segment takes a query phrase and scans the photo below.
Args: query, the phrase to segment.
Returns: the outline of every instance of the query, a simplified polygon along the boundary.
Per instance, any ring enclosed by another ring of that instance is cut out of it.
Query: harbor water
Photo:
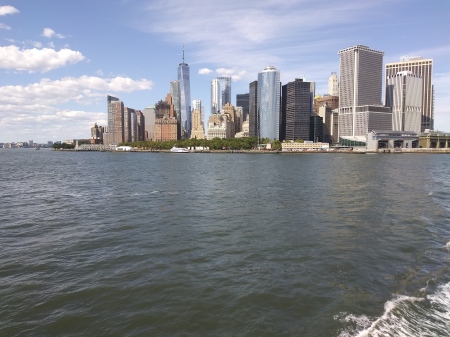
[[[433,154],[359,155],[340,153],[306,154],[200,154],[81,152],[22,149],[0,149],[0,336],[337,336],[450,336],[450,156]]]

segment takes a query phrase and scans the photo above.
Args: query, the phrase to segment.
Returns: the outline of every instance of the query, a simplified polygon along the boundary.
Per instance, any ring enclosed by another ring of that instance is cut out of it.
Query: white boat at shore
[[[189,150],[186,148],[179,148],[174,146],[170,151],[172,153],[189,153]]]

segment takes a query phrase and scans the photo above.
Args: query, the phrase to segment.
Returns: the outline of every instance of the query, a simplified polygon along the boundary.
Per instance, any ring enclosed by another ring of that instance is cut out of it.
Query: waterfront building
[[[244,121],[248,119],[249,111],[249,103],[250,103],[249,99],[250,94],[248,93],[244,94],[237,94],[236,97],[236,107],[242,107],[243,113],[242,120]]]
[[[381,149],[385,151],[391,149],[393,150],[417,148],[418,147],[419,139],[418,134],[412,131],[390,130],[372,130],[367,134],[366,141],[366,151],[378,151]]]
[[[108,95],[107,96],[108,125],[103,137],[104,144],[118,144],[124,141],[124,135],[125,137],[124,128],[124,105],[122,101],[115,97]]]
[[[259,136],[262,138],[267,138],[271,140],[279,140],[280,116],[280,97],[281,93],[280,82],[280,71],[273,66],[268,66],[258,74],[258,107],[259,129]]]
[[[426,59],[416,56],[418,57],[402,57],[400,62],[388,63],[386,65],[386,89],[387,87],[387,78],[394,76],[399,72],[408,71],[417,76],[421,77],[423,81],[422,88],[421,127],[421,132],[423,132],[427,129],[434,129],[434,88],[432,80],[433,63],[433,59]],[[386,91],[386,103],[388,93]]]
[[[137,142],[138,140],[138,121],[137,114],[135,109],[129,109],[130,113],[130,141],[133,142]]]
[[[232,128],[235,126],[231,120],[231,116],[227,113],[222,114],[218,113],[215,113],[210,115],[208,122],[207,140],[211,140],[215,138],[225,139],[228,138],[232,138]]]
[[[176,118],[172,118],[166,115],[162,118],[156,119],[155,124],[155,141],[172,141],[178,139],[178,122]]]
[[[280,140],[295,140],[299,139],[306,140],[310,140],[310,118],[312,111],[315,88],[315,82],[307,82],[302,79],[297,79],[282,86],[282,101],[280,131]]]
[[[184,47],[183,50],[183,61],[179,64],[178,71],[178,80],[180,84],[180,109],[181,131],[181,136],[183,139],[187,139],[190,137],[191,125],[191,112],[190,101],[191,103],[190,94],[190,75],[189,66],[184,61]]]
[[[243,107],[239,106],[235,107],[236,116],[235,127],[235,132],[237,133],[242,131],[242,126],[244,119],[243,115],[244,117]]]
[[[249,120],[245,120],[242,124],[242,131],[238,133],[235,134],[235,138],[238,138],[249,137]]]
[[[213,79],[211,82],[211,109],[210,113],[212,114],[220,112],[221,107],[220,106],[220,88],[218,79]]]
[[[258,81],[254,81],[249,84],[249,113],[248,117],[249,121],[249,136],[252,137],[257,137],[259,134],[259,129],[258,106]]]
[[[421,149],[422,148],[450,148],[450,133],[446,132],[431,130],[426,130],[426,131],[419,134],[419,140]]]
[[[205,135],[203,125],[201,118],[201,112],[200,110],[196,108],[192,113],[192,125],[191,138],[194,139],[205,139]]]
[[[329,148],[329,143],[316,142],[310,141],[299,142],[291,141],[286,141],[281,144],[282,148],[282,152],[292,152],[305,151],[324,150],[328,150]]]
[[[359,136],[363,136],[369,131],[373,129],[391,130],[392,126],[392,122],[389,108],[384,108],[381,101],[382,85],[383,59],[383,52],[377,51],[361,45],[339,50],[340,60],[339,109],[339,137],[348,136],[354,137]]]
[[[200,112],[201,126],[202,124],[203,129],[205,129],[205,122],[204,124],[205,118],[205,108],[202,104],[202,101],[200,100],[193,100],[192,103],[192,110],[199,110]]]
[[[413,131],[419,134],[421,130],[423,80],[420,76],[416,75],[409,71],[403,71],[391,76],[387,76],[386,83],[386,106],[391,107],[392,117],[392,124],[393,130],[409,131]]]
[[[151,107],[146,107],[143,111],[144,118],[145,122],[145,140],[155,140],[155,106],[149,106]]]
[[[338,77],[336,72],[332,72],[329,78],[328,83],[328,95],[331,96],[339,96],[339,86]]]

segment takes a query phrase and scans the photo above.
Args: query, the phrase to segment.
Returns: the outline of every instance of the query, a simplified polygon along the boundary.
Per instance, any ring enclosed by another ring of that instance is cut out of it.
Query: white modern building
[[[423,79],[418,75],[413,74],[411,71],[403,71],[391,76],[387,76],[386,81],[386,105],[390,107],[392,112],[392,126],[393,130],[404,131],[412,131],[418,134],[421,132],[422,103]]]
[[[427,129],[434,129],[434,88],[432,80],[433,60],[424,58],[419,56],[415,56],[413,57],[402,57],[400,62],[390,63],[386,64],[386,87],[387,85],[387,78],[395,75],[400,72],[409,71],[423,79],[422,93],[421,122],[421,132],[423,132]]]
[[[369,130],[376,129],[391,130],[392,118],[390,114],[390,109],[383,106],[381,101],[382,87],[383,57],[383,52],[377,51],[361,45],[339,50],[340,60],[339,107],[339,137],[351,137],[364,136]]]

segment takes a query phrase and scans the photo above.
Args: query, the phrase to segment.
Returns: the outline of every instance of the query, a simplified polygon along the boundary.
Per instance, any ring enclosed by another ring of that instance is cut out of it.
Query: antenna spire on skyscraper
[[[184,62],[184,44],[183,46],[183,64]]]

